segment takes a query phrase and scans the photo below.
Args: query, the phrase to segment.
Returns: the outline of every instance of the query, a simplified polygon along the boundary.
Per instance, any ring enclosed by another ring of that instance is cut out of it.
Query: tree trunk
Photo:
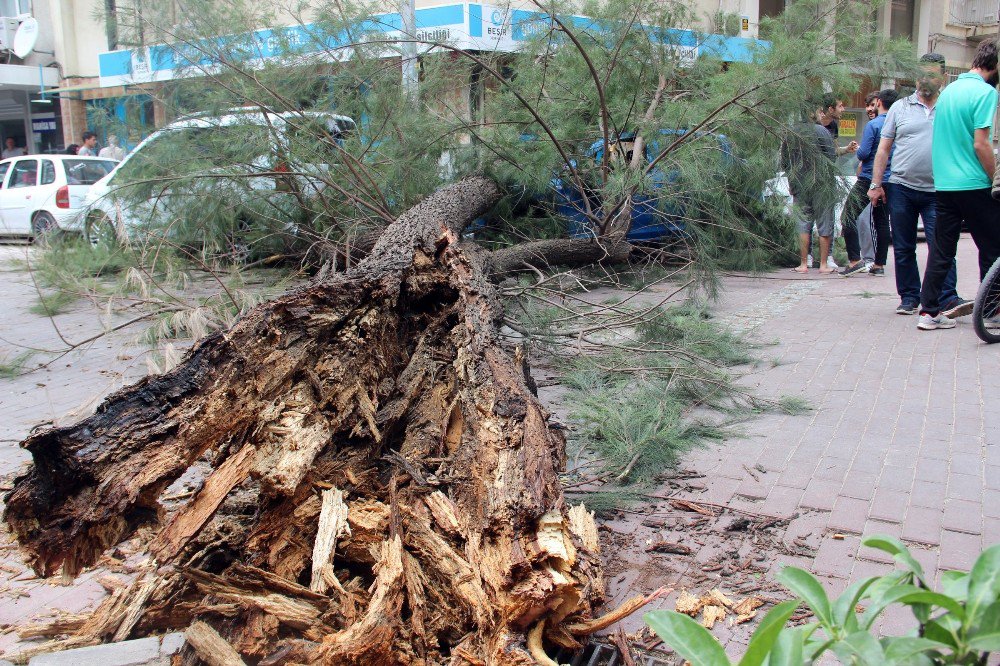
[[[99,609],[86,630],[98,641],[206,622],[243,657],[268,663],[389,664],[533,664],[527,634],[571,648],[603,591],[594,519],[581,507],[567,508],[557,476],[565,460],[563,435],[547,426],[548,415],[529,389],[524,359],[508,357],[498,345],[499,300],[483,266],[485,256],[459,243],[461,228],[494,204],[500,193],[491,181],[475,177],[440,191],[390,224],[369,256],[348,273],[307,285],[249,313],[232,328],[199,341],[177,368],[115,393],[78,425],[35,433],[24,442],[35,463],[8,494],[5,518],[37,573],[74,575],[142,526],[151,527],[148,548],[158,568]],[[163,490],[199,459],[210,460],[212,472],[188,504],[167,516],[159,500]]]

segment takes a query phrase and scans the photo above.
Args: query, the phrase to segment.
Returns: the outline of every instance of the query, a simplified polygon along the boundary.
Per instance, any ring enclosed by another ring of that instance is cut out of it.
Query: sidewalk
[[[719,318],[761,343],[775,342],[758,353],[775,361],[745,379],[767,397],[801,396],[814,408],[807,415],[765,415],[747,424],[747,436],[688,454],[680,467],[705,476],[675,495],[790,520],[757,534],[723,536],[729,516],[716,520],[715,541],[740,550],[739,557],[765,566],[767,580],[786,562],[819,574],[831,592],[839,593],[852,581],[890,570],[890,560],[878,552],[859,547],[862,536],[883,532],[904,539],[933,580],[946,569],[969,569],[982,548],[1000,541],[1000,395],[1000,347],[981,344],[966,317],[952,330],[918,331],[916,317],[893,314],[898,302],[890,258],[887,277],[858,276],[847,278],[774,272],[763,279],[727,277]],[[678,587],[698,581],[707,589],[733,582],[712,571],[718,555],[697,546],[713,542],[703,531],[691,530],[689,520],[652,528],[648,515],[626,514],[607,526],[637,545],[655,537],[696,547],[695,557],[625,552],[638,568],[650,564],[660,575],[610,581],[615,600],[664,586]],[[964,236],[959,247],[959,294],[974,299],[978,275],[975,246]],[[905,617],[887,619],[894,630],[907,624]],[[748,631],[730,647],[736,655]],[[630,629],[637,629],[641,618],[633,617]],[[674,594],[661,607],[673,608]],[[918,249],[922,267],[925,249]]]

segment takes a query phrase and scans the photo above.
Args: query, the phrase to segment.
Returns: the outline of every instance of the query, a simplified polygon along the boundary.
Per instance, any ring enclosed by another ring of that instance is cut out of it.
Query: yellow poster
[[[857,122],[856,118],[844,116],[839,123],[839,137],[856,138],[857,134]]]

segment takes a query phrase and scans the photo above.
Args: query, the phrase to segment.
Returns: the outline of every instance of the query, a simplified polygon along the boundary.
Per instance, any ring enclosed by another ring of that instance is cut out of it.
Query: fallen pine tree
[[[476,177],[445,188],[404,214],[385,230],[367,258],[347,273],[325,277],[251,311],[231,329],[202,339],[173,371],[141,381],[107,398],[95,414],[75,425],[35,433],[23,443],[35,462],[6,497],[5,519],[37,574],[75,576],[115,545],[142,534],[151,565],[129,585],[115,590],[92,615],[37,630],[32,635],[69,635],[44,650],[189,628],[187,659],[218,663],[437,664],[547,664],[542,645],[578,648],[580,639],[641,606],[642,598],[596,619],[603,591],[597,532],[590,512],[566,505],[558,479],[566,444],[533,393],[525,359],[507,355],[497,342],[500,302],[489,278],[554,253],[571,257],[574,242],[587,262],[609,249],[584,240],[524,248],[520,255],[493,256],[460,241],[462,228],[493,205],[500,194],[493,181]],[[172,514],[164,511],[163,491],[199,460],[210,460],[211,472],[189,502]]]

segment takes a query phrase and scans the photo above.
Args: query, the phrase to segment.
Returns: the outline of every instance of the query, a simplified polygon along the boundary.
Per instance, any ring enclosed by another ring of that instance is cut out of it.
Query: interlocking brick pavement
[[[981,344],[966,317],[952,330],[918,332],[915,317],[893,314],[897,303],[891,259],[886,276],[826,277],[814,272],[805,278],[781,270],[759,278],[727,277],[717,319],[762,343],[776,343],[759,351],[766,358],[780,361],[773,368],[758,369],[744,381],[769,397],[800,396],[814,408],[801,416],[767,415],[745,426],[746,436],[687,454],[680,467],[704,474],[705,492],[687,492],[680,495],[774,516],[794,517],[779,539],[786,547],[801,539],[816,549],[810,554],[772,553],[771,577],[785,563],[815,571],[831,591],[838,593],[852,581],[886,571],[892,566],[889,556],[860,546],[862,537],[880,532],[904,539],[933,580],[945,569],[968,569],[982,548],[1000,540],[1000,426],[1000,347]],[[964,236],[959,245],[959,290],[962,297],[973,299],[978,279],[975,246]],[[648,584],[684,584],[683,565],[675,559],[671,573]],[[725,588],[729,581],[709,572],[701,586]],[[881,627],[894,631],[908,622],[906,617],[888,617]],[[716,630],[722,639],[741,643],[747,637]],[[616,598],[627,597],[612,580],[611,589]],[[649,592],[631,583],[633,593]]]

